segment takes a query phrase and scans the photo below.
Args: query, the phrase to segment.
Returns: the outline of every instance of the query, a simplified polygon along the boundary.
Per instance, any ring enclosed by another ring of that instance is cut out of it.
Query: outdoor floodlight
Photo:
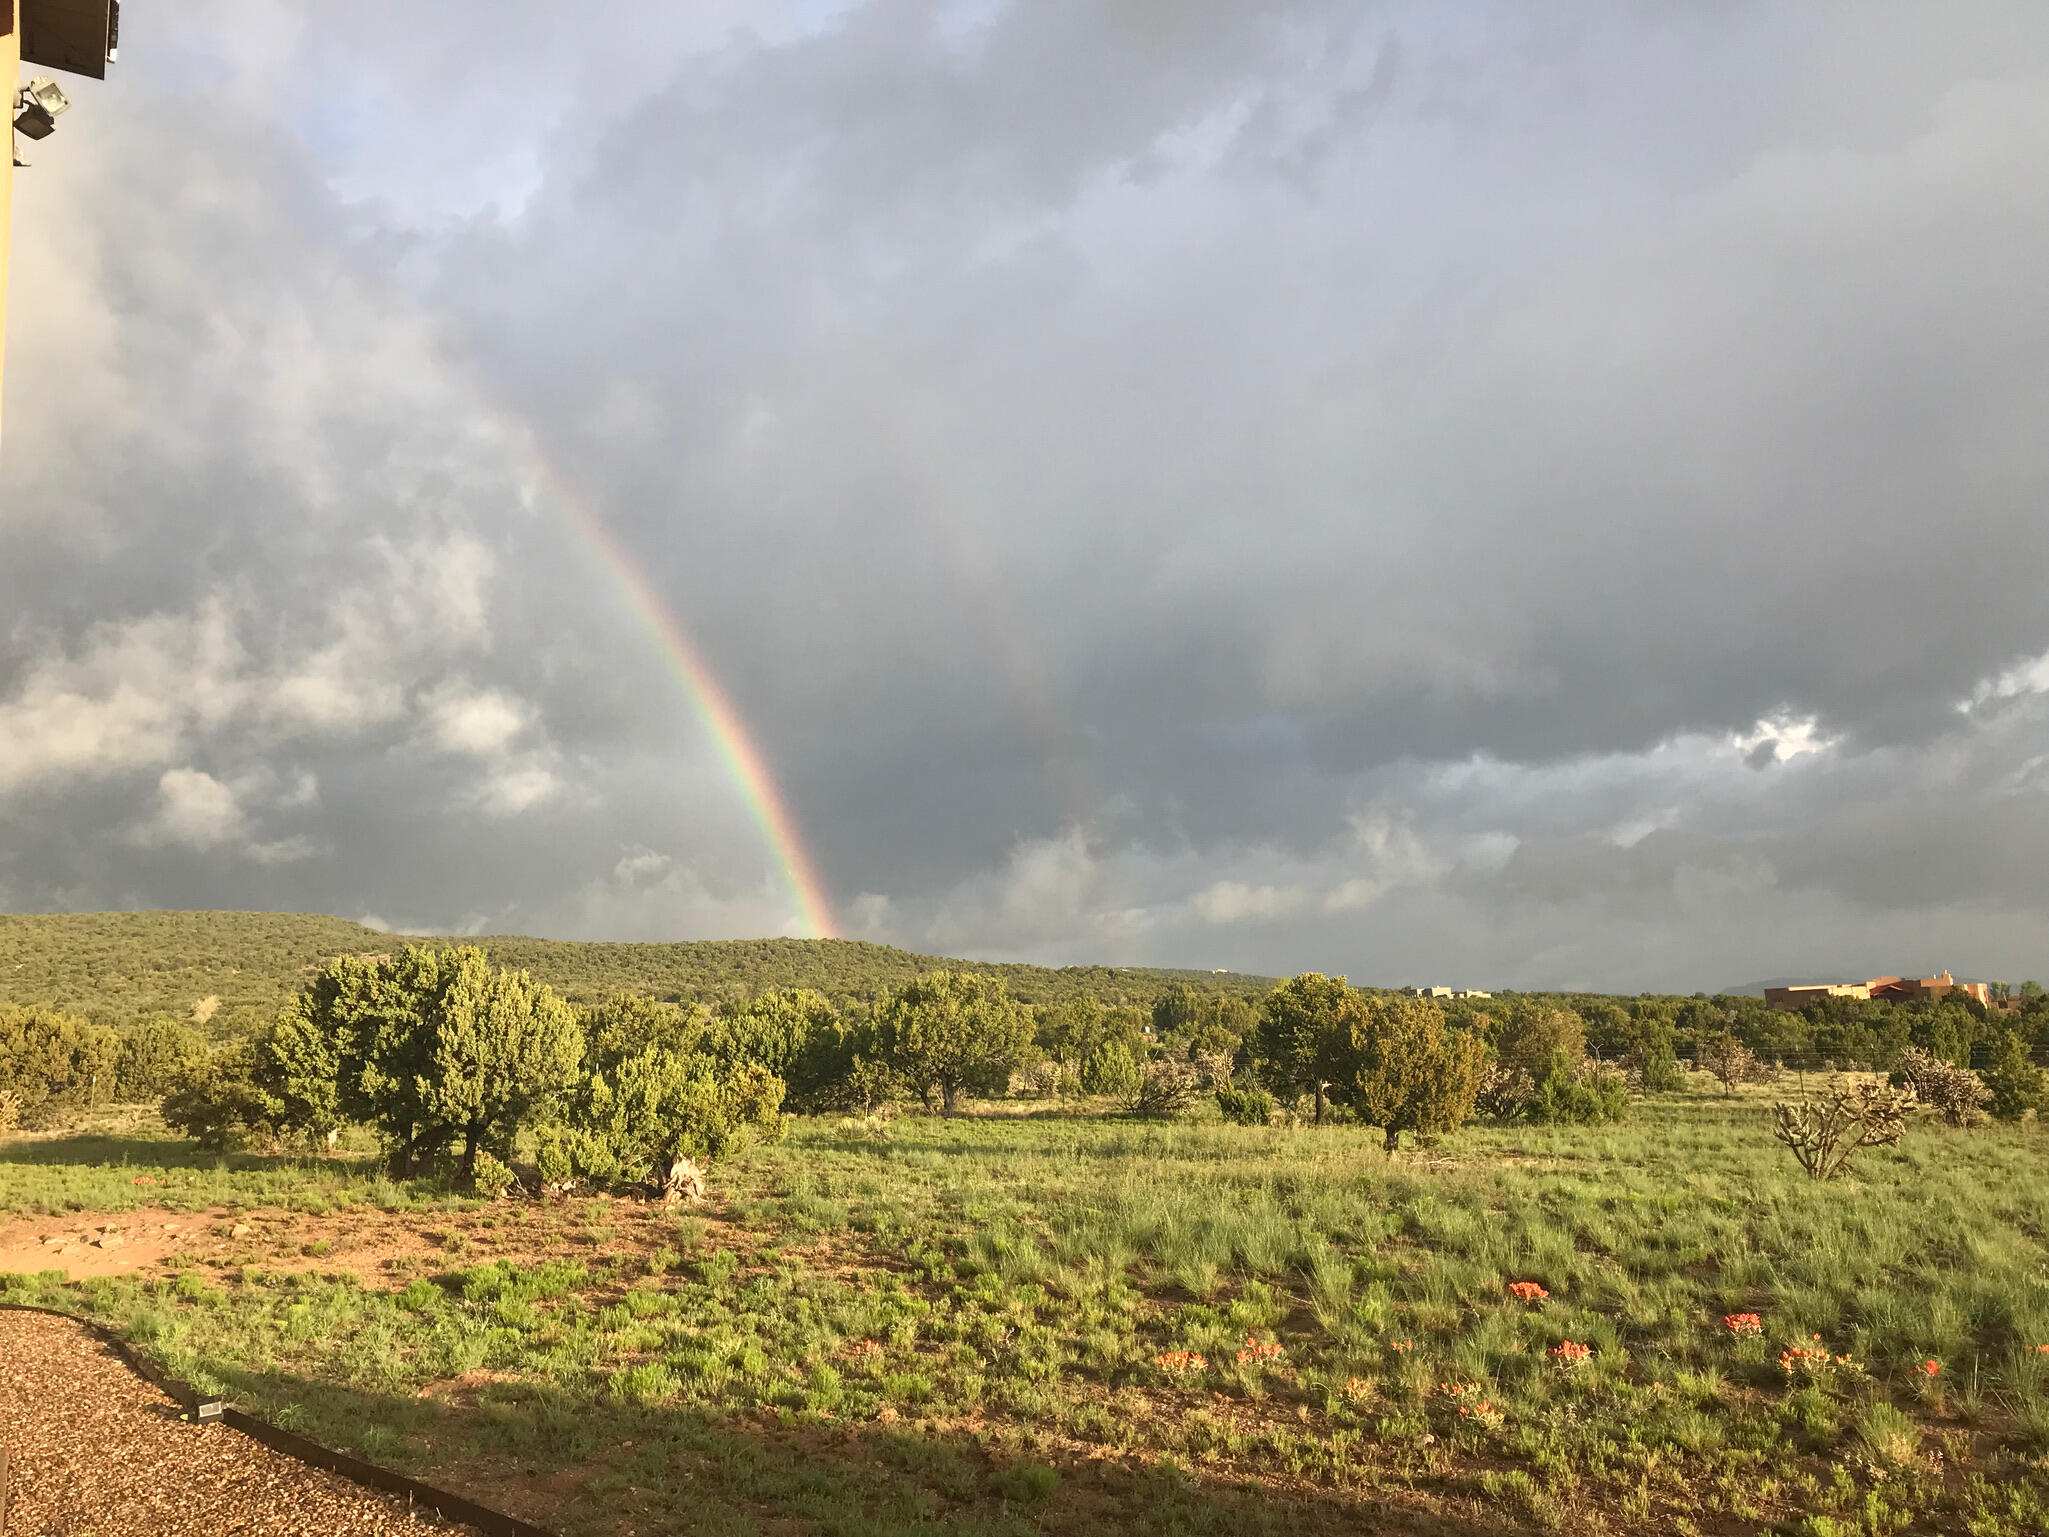
[[[54,80],[48,77],[37,77],[21,88],[16,101],[16,113],[13,123],[15,130],[32,140],[43,140],[54,131],[56,118],[68,110],[70,103],[67,96]]]

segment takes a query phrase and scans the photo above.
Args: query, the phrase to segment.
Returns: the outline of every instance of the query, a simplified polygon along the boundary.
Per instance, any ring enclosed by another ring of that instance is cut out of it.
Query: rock
[[[234,1239],[249,1236],[254,1230],[249,1224],[239,1223],[233,1226],[229,1236]]]
[[[118,1232],[110,1231],[103,1233],[93,1241],[95,1245],[104,1249],[118,1247],[125,1243],[125,1236]]]

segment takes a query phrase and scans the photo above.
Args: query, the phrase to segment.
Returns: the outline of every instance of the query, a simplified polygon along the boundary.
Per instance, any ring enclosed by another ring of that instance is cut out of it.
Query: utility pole
[[[69,108],[69,99],[54,79],[39,76],[22,85],[19,66],[25,62],[102,80],[118,49],[119,0],[0,0],[0,84],[5,86],[14,152],[0,158],[0,378],[4,372],[13,182],[21,140],[41,141],[55,129],[55,119]]]

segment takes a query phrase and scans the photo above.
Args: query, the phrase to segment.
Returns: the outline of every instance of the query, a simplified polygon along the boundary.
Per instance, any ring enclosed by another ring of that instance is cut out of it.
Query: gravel
[[[388,1537],[475,1532],[409,1509],[404,1500],[304,1465],[224,1426],[184,1424],[174,1401],[136,1374],[94,1334],[66,1319],[33,1313],[0,1311],[0,1445],[7,1449],[11,1469],[1,1529],[7,1537]]]

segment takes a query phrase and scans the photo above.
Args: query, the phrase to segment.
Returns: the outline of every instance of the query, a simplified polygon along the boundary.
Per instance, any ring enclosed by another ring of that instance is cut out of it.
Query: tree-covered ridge
[[[269,1022],[323,964],[337,956],[385,954],[403,947],[407,938],[324,915],[161,911],[59,915],[0,915],[0,1004],[49,1004],[117,1028],[154,1018],[192,1020],[197,1006],[207,1032],[217,1036],[243,1035]],[[872,997],[934,969],[969,969],[1003,978],[1012,996],[1027,1003],[1061,1003],[1089,992],[1101,1000],[1149,1007],[1156,998],[1182,985],[1248,999],[1264,994],[1272,979],[1234,974],[1099,966],[1051,968],[1018,963],[987,964],[930,957],[863,941],[776,939],[658,943],[575,942],[515,935],[475,939],[501,964],[523,969],[575,1000],[624,991],[670,1000],[716,1004],[782,988],[809,987],[834,998]]]

